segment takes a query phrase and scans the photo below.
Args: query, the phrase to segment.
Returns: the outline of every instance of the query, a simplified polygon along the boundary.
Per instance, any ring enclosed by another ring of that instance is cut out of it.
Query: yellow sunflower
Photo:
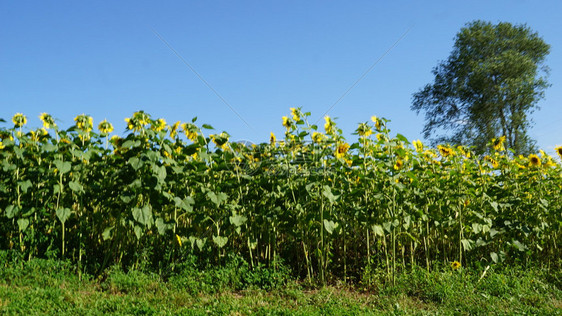
[[[556,152],[560,157],[562,160],[562,146],[558,146],[554,148],[556,149],[555,150]]]
[[[171,126],[168,126],[170,138],[174,139],[177,135],[177,131],[179,126],[180,126],[181,122],[179,121],[178,121]]]
[[[487,156],[483,157],[485,158],[483,159],[489,162],[490,162],[493,167],[493,168],[497,168],[499,165],[499,164],[496,160],[491,157],[487,155]]]
[[[39,117],[43,124],[44,128],[48,129],[52,127],[56,127],[56,125],[53,117],[49,114],[45,113],[41,113],[41,114]]]
[[[372,115],[371,120],[375,125],[376,130],[379,131],[381,130],[381,121],[377,116],[373,116]]]
[[[453,154],[453,150],[450,148],[445,146],[439,145],[438,144],[438,149],[441,155],[444,157],[452,156]]]
[[[424,147],[422,142],[419,140],[415,140],[412,142],[414,146],[416,151],[418,152],[422,152],[423,151],[423,147]]]
[[[397,159],[395,164],[394,165],[394,169],[397,170],[401,169],[403,167],[404,163],[401,159]]]
[[[337,147],[335,153],[336,158],[343,158],[349,149],[349,144],[345,143],[339,143]]]
[[[82,131],[85,132],[90,132],[93,128],[93,118],[90,116],[83,114],[82,114],[75,117],[74,120],[76,123],[76,127]]]
[[[159,132],[165,129],[166,125],[166,121],[162,118],[161,118],[157,120],[152,122],[151,127],[152,130],[156,132]]]
[[[536,155],[534,154],[530,154],[529,157],[529,165],[533,167],[537,167],[541,166],[541,162],[540,158]]]
[[[221,132],[223,133],[217,135],[215,134],[210,135],[210,137],[215,145],[220,148],[224,150],[227,149],[228,142],[229,138],[230,135],[228,133],[224,132]]]
[[[325,116],[324,118],[325,120],[325,124],[324,126],[326,134],[333,134],[334,130],[334,123],[329,116]]]
[[[313,132],[312,136],[312,140],[317,143],[319,143],[323,140],[324,136],[322,133],[317,132]]]
[[[293,120],[297,122],[300,121],[300,113],[299,109],[294,108],[290,108],[292,117],[293,117]]]
[[[461,267],[461,263],[458,261],[453,261],[451,264],[451,269],[456,270],[460,268]]]
[[[197,128],[194,124],[190,123],[185,123],[181,125],[185,135],[190,141],[195,142],[195,141],[197,138],[198,137]]]
[[[459,145],[458,147],[457,145],[457,149],[461,154],[461,155],[467,158],[470,158],[471,156],[471,154],[469,150],[465,150],[465,148],[464,147]]]
[[[112,132],[114,130],[113,125],[106,120],[104,119],[98,126],[99,131],[103,134],[108,134]]]
[[[270,134],[270,145],[275,146],[276,146],[276,137],[274,133],[272,131]]]
[[[21,127],[27,123],[27,119],[26,116],[21,113],[17,113],[13,116],[12,121],[14,123],[15,127]]]
[[[288,131],[291,128],[292,124],[291,120],[286,116],[283,116],[282,118],[283,122],[282,124]]]
[[[373,132],[370,126],[365,123],[360,123],[356,131],[359,135],[364,138],[370,136]]]
[[[504,136],[500,136],[502,137],[492,139],[492,146],[494,150],[499,151],[503,151],[505,150],[504,143],[506,139],[506,137]]]

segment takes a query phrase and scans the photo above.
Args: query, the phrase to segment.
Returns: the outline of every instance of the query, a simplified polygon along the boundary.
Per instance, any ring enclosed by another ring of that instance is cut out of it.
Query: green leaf
[[[231,224],[236,225],[234,226],[239,227],[244,224],[247,220],[247,218],[246,217],[241,215],[235,214],[229,218]]]
[[[105,228],[102,234],[102,237],[104,241],[111,239],[112,239],[113,235],[112,236],[112,232],[114,228],[115,227],[109,227]]]
[[[27,180],[23,181],[18,181],[18,185],[21,189],[23,193],[27,193],[28,189],[32,186],[32,182],[30,180]]]
[[[404,229],[408,229],[411,223],[411,219],[410,215],[408,215],[403,218],[404,221],[403,225]]]
[[[377,236],[382,236],[380,237],[384,236],[384,231],[382,226],[378,225],[373,225],[372,227],[373,231]]]
[[[196,244],[200,251],[202,251],[207,239],[208,238],[202,238],[204,239],[197,238],[196,240]]]
[[[133,229],[136,236],[138,240],[139,239],[140,239],[142,235],[142,227],[141,227],[137,225],[135,225]]]
[[[207,124],[202,124],[202,128],[211,130],[215,130],[214,129],[211,125]]]
[[[131,157],[128,161],[128,162],[132,167],[135,171],[142,167],[144,163],[143,163],[142,159],[141,161],[138,157]]]
[[[397,133],[396,138],[406,143],[409,143],[408,139],[403,135],[402,134],[398,134]]]
[[[213,236],[213,241],[219,248],[223,248],[226,244],[228,240],[228,237],[222,236]]]
[[[472,223],[472,228],[474,233],[477,234],[481,232],[482,230],[482,225],[478,223]]]
[[[13,205],[9,205],[5,210],[7,218],[10,219],[14,217],[18,214],[20,210],[17,206]]]
[[[125,148],[132,148],[134,146],[135,142],[132,140],[125,140],[127,141],[123,142],[122,147]]]
[[[472,249],[472,247],[473,241],[471,240],[466,239],[462,239],[461,241],[461,245],[462,244],[465,251],[468,251]]]
[[[60,208],[56,210],[56,215],[63,225],[65,223],[70,216],[71,214],[71,210],[68,208]]]
[[[133,208],[132,213],[134,219],[139,223],[149,228],[152,226],[153,222],[153,218],[152,211],[149,205],[146,205],[141,208]]]
[[[27,228],[29,224],[29,220],[26,218],[21,218],[17,220],[17,222],[19,230],[23,232]]]
[[[385,230],[389,233],[391,233],[392,229],[392,223],[390,222],[386,222],[382,224],[384,225],[383,226]]]
[[[163,182],[165,179],[167,175],[166,168],[163,166],[161,166],[153,165],[153,170],[155,174],[159,181]]]
[[[334,221],[329,221],[325,219],[324,218],[324,223],[323,221],[324,227],[329,234],[332,234],[337,227],[338,227],[338,223],[332,222]]]
[[[83,193],[85,192],[83,186],[79,183],[74,181],[70,181],[69,184],[70,189],[76,193]]]
[[[498,212],[498,203],[494,201],[490,201],[490,204],[495,211]]]
[[[189,213],[191,213],[193,209],[193,207],[194,201],[192,197],[188,196],[183,199],[182,199],[179,197],[174,197],[173,199],[176,207],[178,207],[184,210]]]
[[[42,145],[42,150],[45,152],[52,152],[57,150],[58,148],[58,146],[57,146],[49,143]]]
[[[522,252],[528,249],[526,245],[523,244],[517,240],[513,240],[512,244],[515,246],[518,251]]]
[[[225,193],[221,192],[217,195],[212,191],[208,191],[206,195],[217,207],[223,202],[227,199],[227,195]]]
[[[324,197],[326,197],[330,203],[331,204],[332,204],[340,197],[338,196],[333,194],[330,187],[327,185],[325,185],[324,184],[322,193]]]
[[[168,229],[169,225],[165,223],[163,219],[160,217],[158,217],[155,222],[155,225],[160,235],[165,235],[165,234]]]
[[[490,255],[491,258],[494,263],[497,263],[498,261],[498,257],[497,253],[493,252],[491,252]]]
[[[71,169],[71,163],[66,161],[67,162],[64,162],[60,160],[55,160],[53,163],[61,174],[64,174],[70,171]]]

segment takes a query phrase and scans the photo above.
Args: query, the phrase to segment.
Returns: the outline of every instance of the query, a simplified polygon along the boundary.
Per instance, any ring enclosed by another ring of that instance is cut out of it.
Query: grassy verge
[[[232,264],[219,268],[197,269],[187,266],[177,267],[177,271],[163,275],[134,271],[124,272],[116,268],[108,270],[105,274],[96,279],[86,276],[80,281],[72,265],[59,261],[35,259],[28,262],[2,262],[0,272],[0,314],[13,315],[25,314],[90,315],[119,314],[150,315],[249,315],[356,315],[389,314],[395,315],[428,314],[519,314],[562,315],[562,292],[560,288],[560,275],[549,274],[541,270],[526,270],[515,268],[503,269],[491,267],[482,278],[482,271],[471,270],[445,271],[428,273],[422,270],[415,270],[397,277],[395,286],[373,275],[371,285],[333,285],[325,287],[314,287],[292,280],[286,273],[263,268],[250,270],[239,264]]]

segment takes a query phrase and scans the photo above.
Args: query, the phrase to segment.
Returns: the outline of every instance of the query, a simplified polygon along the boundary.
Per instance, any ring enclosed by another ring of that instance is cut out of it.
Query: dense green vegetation
[[[36,259],[24,262],[9,259],[10,252],[1,252],[0,287],[0,315],[32,315],[36,314],[67,315],[104,315],[108,314],[133,315],[255,315],[362,315],[385,314],[391,315],[480,314],[511,315],[515,314],[562,315],[562,293],[559,289],[562,276],[559,270],[554,274],[538,269],[524,269],[495,265],[483,274],[481,270],[449,270],[428,272],[417,268],[407,274],[398,274],[395,285],[389,284],[383,276],[379,283],[368,286],[351,287],[341,284],[319,288],[311,288],[304,283],[292,281],[286,275],[263,267],[251,270],[238,259],[230,257],[224,266],[214,266],[203,269],[187,264],[164,277],[148,272],[132,271],[124,272],[118,267],[111,267],[96,279],[85,275],[80,282],[75,266],[68,261]]]
[[[102,121],[95,133],[92,117],[77,115],[75,125],[65,130],[59,129],[50,115],[42,113],[43,129],[25,130],[26,117],[20,113],[13,116],[14,127],[1,129],[0,158],[0,249],[11,251],[22,260],[37,258],[56,258],[72,262],[80,273],[99,275],[116,264],[126,271],[140,269],[163,273],[193,257],[200,264],[223,265],[226,258],[237,255],[252,268],[265,267],[277,269],[285,266],[295,276],[311,283],[368,282],[373,270],[394,281],[400,273],[422,268],[428,271],[464,267],[485,267],[498,263],[555,270],[560,268],[561,258],[562,189],[561,164],[543,152],[524,157],[514,155],[504,148],[504,138],[492,139],[487,156],[475,156],[469,148],[444,146],[426,149],[419,140],[411,143],[401,134],[391,137],[386,120],[374,117],[357,128],[357,142],[348,144],[333,120],[327,116],[323,134],[307,121],[308,114],[293,108],[290,117],[283,117],[286,135],[281,141],[272,134],[270,143],[252,145],[230,142],[228,133],[204,135],[208,125],[196,126],[195,122],[167,125],[163,119],[155,120],[142,111],[127,119],[128,132],[124,137],[110,136],[113,128],[109,122]]]

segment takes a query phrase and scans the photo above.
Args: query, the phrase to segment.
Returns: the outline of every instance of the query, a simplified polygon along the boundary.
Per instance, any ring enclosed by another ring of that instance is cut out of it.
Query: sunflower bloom
[[[274,133],[272,131],[270,134],[270,145],[275,147],[276,145],[276,137]]]
[[[376,130],[379,131],[381,130],[381,121],[377,116],[373,116],[372,115],[371,120],[375,125]]]
[[[220,148],[224,150],[227,148],[227,147],[229,136],[226,132],[222,132],[221,134],[217,135],[214,134],[210,135],[210,137],[215,145]]]
[[[492,139],[492,146],[494,150],[499,151],[503,151],[505,150],[504,143],[506,139],[506,137],[504,136],[500,136],[502,137]]]
[[[45,113],[41,113],[41,114],[39,117],[42,122],[45,129],[48,129],[52,127],[56,127],[56,125],[53,117],[49,114]]]
[[[16,113],[12,118],[12,122],[14,123],[15,127],[21,127],[27,123],[27,119],[26,116],[21,113]]]
[[[108,134],[114,131],[113,125],[106,120],[104,119],[98,126],[99,131],[103,134]]]
[[[362,137],[365,138],[371,135],[373,132],[371,129],[371,127],[364,123],[361,123],[357,129],[357,133]]]
[[[562,146],[558,146],[554,148],[556,149],[555,150],[557,154],[558,154],[561,159],[562,159]]]
[[[546,169],[556,166],[556,165],[552,159],[552,157],[548,156],[547,157],[547,161],[541,166]]]
[[[149,124],[150,120],[150,116],[142,111],[136,111],[131,118],[126,118],[125,121],[127,124],[127,130],[140,131],[144,128],[145,125]]]
[[[281,124],[288,130],[290,129],[292,124],[291,125],[291,121],[288,117],[284,116],[282,118],[283,123]]]
[[[152,130],[156,132],[159,132],[165,129],[166,125],[167,125],[165,120],[163,118],[159,118],[158,120],[152,122],[151,127]]]
[[[453,153],[452,149],[445,146],[439,145],[437,146],[440,153],[443,157],[447,157],[453,155]]]
[[[534,154],[530,154],[529,157],[529,165],[533,167],[537,167],[541,166],[541,162],[540,158],[536,155]]]
[[[178,128],[179,127],[181,122],[179,121],[178,121],[171,126],[169,126],[170,136],[173,140],[176,137]]]
[[[401,159],[397,159],[395,165],[394,163],[394,168],[395,170],[399,170],[403,167],[404,163]]]
[[[313,132],[312,136],[312,140],[316,143],[318,143],[322,142],[322,141],[324,137],[325,136],[321,133],[317,132]]]
[[[324,126],[326,134],[331,135],[329,134],[333,134],[334,130],[334,123],[330,117],[329,116],[325,116],[324,118],[325,120],[325,124]]]
[[[485,155],[484,160],[489,162],[494,167],[492,168],[497,168],[499,165],[497,161],[491,157],[490,156],[486,156]]]
[[[300,121],[300,116],[299,109],[294,108],[290,108],[292,117],[293,117],[293,120],[297,122]]]
[[[419,140],[415,140],[412,142],[414,146],[416,151],[418,152],[422,152],[423,150],[423,143]]]
[[[2,141],[0,139],[0,150],[5,148],[5,147]]]
[[[75,117],[74,120],[76,123],[76,127],[82,131],[88,133],[93,129],[93,118],[90,116],[83,114],[82,114]]]
[[[197,131],[197,127],[193,124],[189,123],[185,123],[181,125],[184,132],[184,133],[189,140],[193,142],[197,139],[198,135]]]
[[[467,158],[470,158],[471,156],[471,155],[470,151],[465,150],[465,148],[464,147],[459,145],[458,147],[457,145],[457,149],[461,154],[461,155]]]
[[[335,153],[336,158],[341,159],[339,158],[343,158],[349,149],[349,144],[345,143],[340,143],[337,147]]]
[[[461,263],[458,261],[453,261],[451,264],[451,269],[453,270],[457,270],[461,267]]]

